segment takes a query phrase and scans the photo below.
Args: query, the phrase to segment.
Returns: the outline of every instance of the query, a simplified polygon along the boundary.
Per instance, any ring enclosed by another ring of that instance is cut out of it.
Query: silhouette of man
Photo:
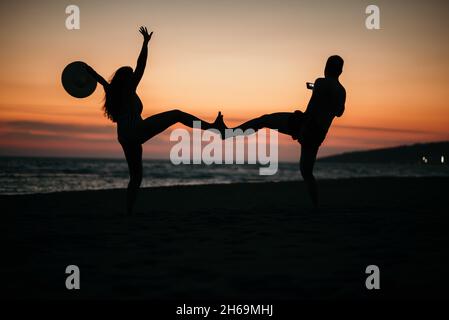
[[[229,129],[225,134],[226,124],[222,123],[220,129],[223,138],[244,134],[247,129],[252,129],[256,131],[263,128],[275,129],[284,134],[290,135],[293,139],[298,141],[301,145],[300,171],[305,182],[314,206],[318,207],[318,196],[316,180],[313,174],[313,170],[319,148],[324,140],[331,125],[334,117],[341,117],[345,109],[346,91],[339,81],[339,77],[342,73],[344,61],[339,55],[333,55],[328,58],[324,72],[325,77],[316,79],[313,88],[313,92],[305,112],[297,110],[294,112],[280,112],[264,115],[244,123],[231,129],[234,131],[231,135]]]

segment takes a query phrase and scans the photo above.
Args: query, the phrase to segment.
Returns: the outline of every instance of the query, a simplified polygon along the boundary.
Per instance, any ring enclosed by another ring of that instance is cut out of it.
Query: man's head
[[[325,74],[325,77],[329,77],[338,78],[342,72],[344,61],[341,57],[337,55],[334,55],[329,57],[326,63],[324,74]]]

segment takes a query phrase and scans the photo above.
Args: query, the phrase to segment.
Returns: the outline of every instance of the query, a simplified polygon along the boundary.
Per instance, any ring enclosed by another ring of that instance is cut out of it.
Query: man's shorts
[[[288,120],[288,126],[290,134],[293,140],[297,140],[302,146],[319,147],[325,139],[327,133],[320,129],[319,126],[314,123],[313,119],[309,119],[306,114],[301,111],[297,110],[292,113]]]

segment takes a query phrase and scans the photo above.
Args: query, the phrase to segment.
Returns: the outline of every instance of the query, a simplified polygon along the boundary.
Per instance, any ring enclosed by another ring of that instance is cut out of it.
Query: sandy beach
[[[3,297],[22,299],[118,299],[186,300],[255,299],[273,300],[370,299],[447,299],[449,259],[447,245],[449,222],[447,209],[449,178],[368,178],[319,181],[322,208],[312,211],[303,182],[189,186],[143,189],[139,197],[137,215],[130,217],[121,216],[125,194],[124,190],[109,190],[9,196],[0,196],[2,211],[3,256],[1,265]],[[65,287],[65,267],[72,264],[77,265],[81,273],[81,289],[69,291]],[[380,290],[366,290],[365,285],[365,267],[376,264],[380,269]]]

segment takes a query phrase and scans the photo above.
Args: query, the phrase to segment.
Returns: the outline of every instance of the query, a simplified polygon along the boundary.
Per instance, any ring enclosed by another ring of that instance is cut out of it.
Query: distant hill
[[[441,142],[424,143],[387,148],[370,150],[366,151],[349,152],[327,157],[321,158],[318,161],[327,162],[346,162],[369,163],[418,163],[441,164],[441,157],[444,156],[444,164],[447,165],[449,161],[449,141],[445,141]]]

